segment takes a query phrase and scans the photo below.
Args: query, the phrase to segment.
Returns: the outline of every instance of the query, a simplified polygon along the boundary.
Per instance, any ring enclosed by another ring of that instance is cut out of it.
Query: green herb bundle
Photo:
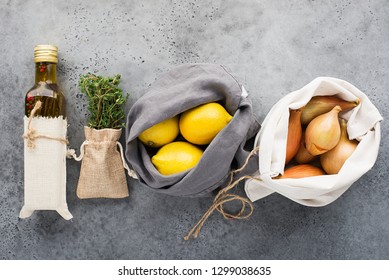
[[[88,73],[80,77],[79,85],[82,93],[86,94],[88,99],[89,104],[88,109],[90,113],[88,124],[88,126],[95,129],[114,128],[124,127],[125,123],[121,121],[125,118],[123,105],[127,102],[128,94],[124,97],[122,91],[119,87],[120,79],[121,75],[116,75],[113,77],[103,77]]]

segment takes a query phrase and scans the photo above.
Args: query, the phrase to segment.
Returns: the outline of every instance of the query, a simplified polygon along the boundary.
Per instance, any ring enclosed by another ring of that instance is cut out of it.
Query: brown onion
[[[317,156],[314,156],[309,153],[306,148],[305,141],[305,132],[303,132],[302,135],[299,149],[295,157],[296,162],[303,164],[311,162]]]
[[[302,165],[297,165],[289,168],[285,170],[283,175],[276,177],[276,179],[295,179],[308,177],[324,175],[326,174],[322,169],[312,165],[308,164],[300,164]]]
[[[321,115],[312,120],[309,124],[306,129],[305,138],[306,144],[306,148],[311,155],[319,155],[324,153],[332,149],[336,146],[339,141],[341,132],[338,117],[339,112],[342,110],[340,106],[336,106],[329,112]]]
[[[348,102],[344,100],[334,96],[315,96],[307,103],[302,112],[301,117],[301,123],[306,126],[311,120],[320,115],[328,112],[332,110],[337,105],[341,107],[342,111],[346,111],[354,108],[360,103],[359,99],[353,102]]]
[[[286,150],[286,156],[285,163],[287,163],[295,156],[298,151],[300,144],[302,133],[302,129],[300,120],[302,111],[300,109],[298,110],[290,110],[289,122],[288,127],[288,132]]]
[[[321,155],[320,158],[321,164],[324,170],[329,174],[337,174],[342,167],[344,163],[352,154],[355,150],[359,142],[355,140],[349,140],[347,132],[347,124],[346,120],[342,119],[340,120],[341,128],[341,136],[339,141],[337,145],[331,150],[326,153]]]

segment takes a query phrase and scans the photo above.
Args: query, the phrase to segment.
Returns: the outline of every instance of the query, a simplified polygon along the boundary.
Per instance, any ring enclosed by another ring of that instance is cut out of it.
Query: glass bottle
[[[56,66],[58,62],[58,48],[53,45],[37,45],[34,49],[35,75],[35,84],[27,93],[25,97],[25,115],[29,117],[32,109],[34,108],[35,104],[39,99],[42,103],[41,108],[36,111],[35,116],[52,117],[59,117],[66,118],[65,104],[65,100],[63,92],[60,89],[57,84],[56,70]]]

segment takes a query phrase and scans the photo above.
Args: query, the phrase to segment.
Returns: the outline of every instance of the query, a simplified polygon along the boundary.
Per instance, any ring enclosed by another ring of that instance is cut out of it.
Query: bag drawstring
[[[120,151],[121,157],[123,163],[123,167],[127,170],[129,176],[135,179],[138,179],[138,177],[133,169],[130,169],[126,162],[124,157],[123,148],[120,142],[118,140],[117,143],[116,141],[117,145],[118,146]]]
[[[82,144],[80,148],[80,154],[77,158],[77,156],[74,149],[68,149],[66,155],[67,158],[72,159],[72,158],[77,161],[81,161],[83,158],[85,154],[85,145],[89,144],[88,143],[88,141],[86,139]]]
[[[248,179],[259,180],[259,179],[249,175],[245,175],[234,181],[234,176],[238,173],[242,171],[247,166],[250,159],[253,156],[259,151],[259,145],[250,152],[245,161],[243,165],[239,168],[230,172],[230,179],[228,185],[224,188],[220,190],[214,199],[213,203],[200,219],[191,229],[185,237],[184,235],[184,240],[189,240],[190,237],[197,238],[201,230],[205,223],[212,213],[216,210],[226,219],[246,219],[250,217],[254,211],[254,207],[252,202],[247,198],[234,194],[228,193],[228,191],[232,189],[238,185],[242,180]],[[233,201],[241,201],[241,209],[237,214],[233,214],[226,212],[223,206],[226,202],[227,203]],[[249,209],[248,213],[245,214],[247,206]]]
[[[67,158],[72,158],[77,161],[81,161],[83,158],[85,154],[85,146],[88,145],[88,141],[86,139],[82,144],[80,148],[80,154],[77,158],[77,156],[74,149],[68,149],[66,154]],[[130,169],[125,160],[124,155],[123,148],[120,142],[118,140],[116,143],[117,147],[118,146],[120,153],[123,166],[124,170],[125,168],[129,176],[135,179],[138,179],[138,177],[133,169]]]

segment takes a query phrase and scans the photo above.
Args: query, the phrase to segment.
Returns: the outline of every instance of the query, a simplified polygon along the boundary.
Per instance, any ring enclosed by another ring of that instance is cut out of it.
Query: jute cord
[[[88,145],[88,141],[86,139],[82,144],[80,148],[80,154],[81,155],[77,156],[75,150],[73,149],[68,149],[66,155],[67,158],[72,159],[72,158],[77,161],[81,161],[84,157],[85,153],[85,146]]]
[[[130,169],[126,162],[124,156],[123,148],[120,142],[117,141],[117,145],[119,148],[120,153],[124,169],[126,170],[129,176],[135,179],[138,179],[138,177],[134,170]]]
[[[129,167],[126,162],[124,157],[124,153],[123,148],[120,142],[118,141],[117,140],[116,144],[119,149],[120,154],[123,166],[123,167],[127,172],[129,176],[135,179],[138,179],[138,177],[134,170],[130,168]],[[76,153],[74,149],[68,149],[67,154],[67,158],[72,158],[77,161],[81,161],[84,157],[85,153],[85,146],[89,144],[89,143],[86,139],[81,146],[80,149],[80,155],[77,157]]]
[[[67,139],[57,137],[53,137],[45,135],[38,134],[35,128],[31,127],[31,122],[35,115],[37,110],[41,108],[42,103],[41,101],[37,101],[29,116],[28,123],[27,131],[23,136],[23,138],[27,140],[27,147],[32,150],[34,150],[36,146],[35,144],[35,140],[38,139],[46,139],[58,141],[67,145],[68,143]]]
[[[243,176],[236,180],[234,180],[235,175],[240,172],[244,170],[248,164],[250,159],[259,152],[259,145],[250,152],[242,166],[239,168],[230,172],[228,185],[224,188],[220,190],[214,199],[213,203],[200,219],[191,229],[185,237],[184,235],[184,240],[188,240],[192,237],[197,238],[202,228],[207,220],[216,209],[225,219],[245,219],[249,218],[252,214],[254,209],[253,203],[247,198],[240,196],[236,194],[229,193],[229,191],[233,189],[242,181],[248,179],[258,180],[259,179],[249,175]],[[229,213],[224,209],[224,205],[233,201],[237,201],[241,203],[241,208],[238,213]],[[248,208],[248,211],[245,210]]]

